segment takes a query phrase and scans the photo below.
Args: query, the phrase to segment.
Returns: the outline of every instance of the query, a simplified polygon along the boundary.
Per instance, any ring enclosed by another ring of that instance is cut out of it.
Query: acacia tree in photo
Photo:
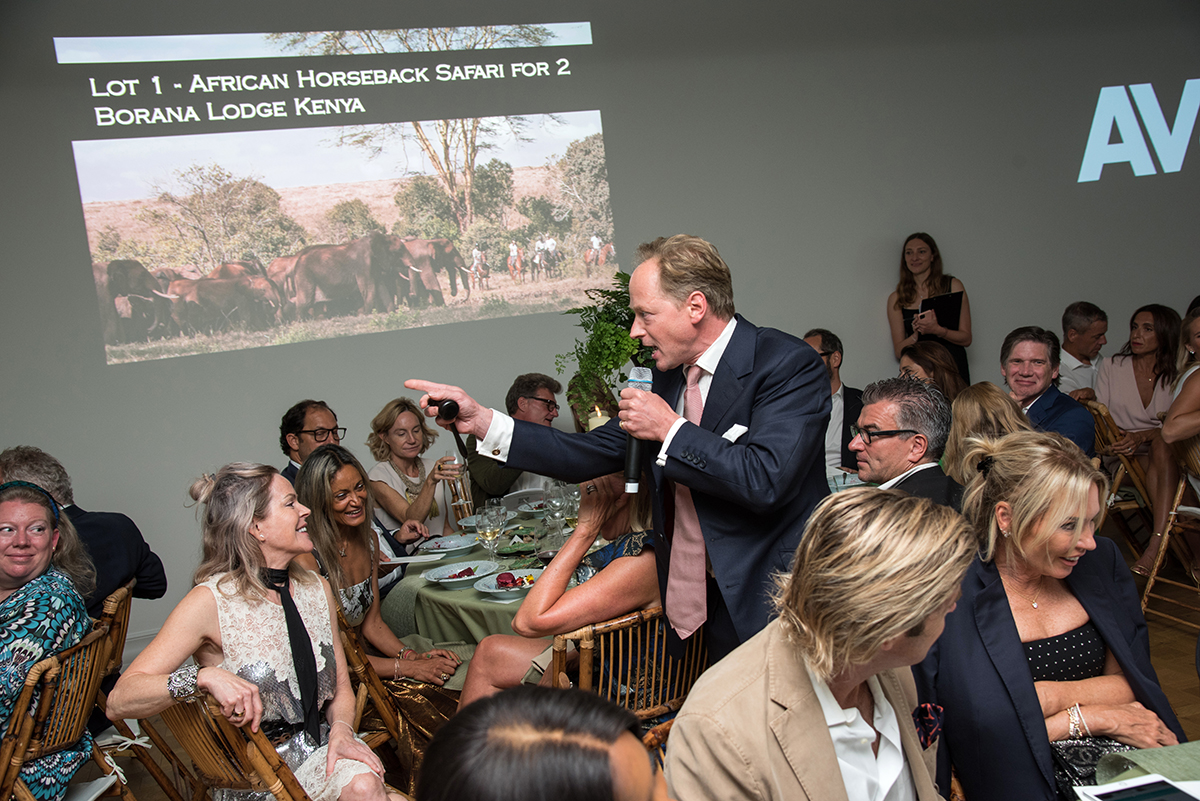
[[[156,205],[146,208],[137,217],[163,232],[153,247],[163,266],[197,265],[207,272],[228,261],[255,259],[264,264],[280,254],[294,252],[305,244],[306,236],[302,226],[281,210],[279,193],[251,177],[237,177],[217,164],[207,166],[195,165],[175,172],[176,192],[154,185]]]
[[[550,169],[558,191],[554,205],[554,218],[559,219],[573,219],[572,232],[578,246],[594,233],[607,243],[613,240],[613,221],[602,133],[596,133],[570,144],[562,158]]]
[[[363,200],[356,198],[351,200],[339,202],[325,213],[325,226],[329,241],[336,243],[345,243],[374,232],[384,232],[385,228],[373,215],[370,209]]]
[[[498,117],[406,122],[342,127],[337,144],[364,148],[372,158],[384,153],[392,142],[416,142],[435,174],[438,184],[448,202],[459,236],[475,221],[477,161],[481,152],[492,147],[495,139],[504,134],[523,140],[529,123],[525,117],[513,115]],[[333,55],[463,51],[513,47],[535,47],[545,45],[553,36],[547,27],[535,25],[502,25],[436,28],[369,30],[271,34],[270,39],[280,45],[283,50],[312,55]]]

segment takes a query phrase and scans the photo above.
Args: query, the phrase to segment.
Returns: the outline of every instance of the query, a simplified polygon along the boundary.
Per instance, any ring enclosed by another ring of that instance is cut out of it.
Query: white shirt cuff
[[[685,418],[679,417],[672,425],[664,439],[656,460],[656,464],[661,467],[666,466],[667,454],[668,448],[679,428],[687,422]]]
[[[492,421],[485,437],[477,442],[476,449],[478,453],[501,462],[507,462],[513,434],[515,428],[513,419],[505,414],[493,409]]]

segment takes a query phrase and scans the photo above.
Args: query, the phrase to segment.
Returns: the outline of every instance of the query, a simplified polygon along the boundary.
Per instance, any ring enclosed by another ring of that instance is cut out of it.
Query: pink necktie
[[[707,620],[706,552],[700,524],[689,487],[675,483],[674,529],[671,547],[665,606],[668,618],[679,637],[686,640]],[[704,369],[694,365],[688,368],[683,418],[692,423],[699,424],[703,411],[703,402],[698,383]]]

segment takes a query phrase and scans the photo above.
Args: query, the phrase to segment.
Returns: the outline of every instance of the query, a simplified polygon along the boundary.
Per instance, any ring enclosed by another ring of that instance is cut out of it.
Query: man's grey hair
[[[37,447],[22,445],[9,448],[0,453],[0,481],[27,481],[42,487],[61,505],[74,505],[73,491],[70,478],[62,464],[52,456]]]
[[[1067,337],[1071,329],[1083,333],[1097,321],[1108,322],[1107,314],[1096,305],[1086,301],[1079,301],[1069,305],[1064,311],[1061,322],[1064,341]]]
[[[897,408],[896,427],[900,429],[912,429],[923,435],[927,439],[926,460],[937,461],[942,456],[947,440],[952,420],[951,406],[941,392],[934,384],[906,376],[885,379],[868,385],[863,391],[862,400],[863,405],[884,402],[895,403]]]

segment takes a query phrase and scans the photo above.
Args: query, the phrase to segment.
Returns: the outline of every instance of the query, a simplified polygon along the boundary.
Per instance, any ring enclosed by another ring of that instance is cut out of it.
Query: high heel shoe
[[[1139,564],[1136,563],[1130,567],[1131,572],[1137,575],[1144,577],[1148,577],[1150,573],[1150,569],[1146,568]]]

